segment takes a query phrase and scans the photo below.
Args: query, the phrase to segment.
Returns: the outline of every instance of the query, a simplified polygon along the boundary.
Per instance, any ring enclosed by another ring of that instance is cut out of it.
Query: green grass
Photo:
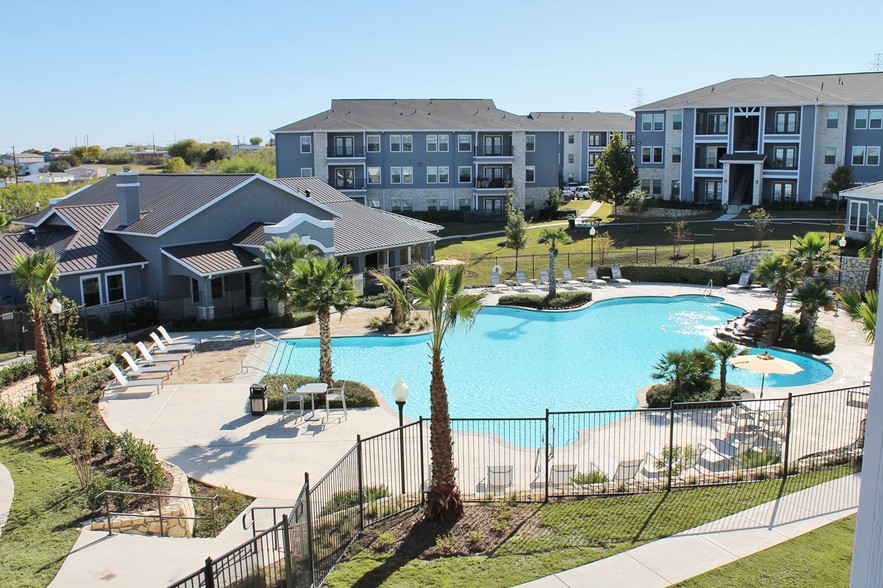
[[[189,487],[192,496],[212,497],[216,495],[220,498],[219,508],[215,515],[215,526],[212,528],[211,513],[211,502],[202,500],[194,501],[197,517],[208,517],[204,520],[196,520],[194,536],[201,537],[215,537],[232,522],[237,519],[244,509],[253,501],[253,497],[241,494],[224,487],[212,487],[201,483],[195,480],[189,480]]]
[[[685,588],[728,588],[735,586],[746,588],[807,588],[845,586],[849,585],[856,519],[853,515],[753,555],[676,585]]]
[[[491,555],[416,560],[392,553],[380,553],[364,549],[354,549],[350,559],[339,564],[326,581],[330,588],[357,586],[413,587],[430,585],[442,587],[500,587],[511,586],[601,559],[632,548],[735,513],[850,472],[848,466],[838,466],[825,471],[793,477],[783,483],[779,480],[715,487],[676,490],[668,494],[660,493],[598,498],[576,501],[564,501],[535,506],[537,513]]]
[[[77,523],[89,514],[74,468],[68,457],[51,447],[4,437],[0,439],[0,460],[9,470],[16,486],[8,523],[0,540],[0,586],[14,586],[19,588],[44,587],[53,579],[79,534]]]

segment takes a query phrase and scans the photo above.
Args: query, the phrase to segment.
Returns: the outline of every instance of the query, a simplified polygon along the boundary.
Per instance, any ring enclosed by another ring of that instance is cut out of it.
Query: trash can
[[[249,401],[251,414],[254,416],[260,416],[265,414],[267,410],[268,399],[266,385],[255,383],[250,386],[249,395]]]
[[[576,224],[576,219],[573,217],[571,217],[567,219],[568,221],[568,226],[570,229],[574,229]]]

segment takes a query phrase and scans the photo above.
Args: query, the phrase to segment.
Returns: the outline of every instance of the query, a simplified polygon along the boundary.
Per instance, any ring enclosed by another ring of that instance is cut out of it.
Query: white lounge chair
[[[640,458],[635,460],[628,460],[620,461],[611,479],[611,483],[615,484],[633,480],[640,469],[643,462]]]
[[[510,465],[504,466],[487,466],[486,484],[488,491],[495,492],[500,492],[509,488],[513,485],[514,467]]]
[[[533,288],[533,283],[528,280],[526,276],[526,272],[522,270],[515,271],[515,284],[516,288],[521,288],[523,292],[528,288]]]
[[[139,378],[146,374],[156,374],[165,377],[169,376],[175,366],[163,365],[139,365],[134,358],[130,355],[128,351],[123,351],[122,356],[128,366],[124,371],[125,374],[134,378]]]
[[[347,408],[345,396],[345,383],[342,383],[340,387],[336,388],[329,388],[325,396],[326,410],[326,417],[330,417],[330,406],[331,402],[340,402],[343,410],[344,418],[347,416]]]
[[[572,272],[570,268],[563,268],[562,272],[563,276],[561,283],[564,287],[574,289],[582,284],[582,283],[575,279]]]
[[[143,359],[136,361],[140,365],[152,365],[158,363],[176,363],[179,367],[186,357],[182,355],[166,354],[155,356],[154,357],[143,342],[137,342],[136,345]]]
[[[604,287],[607,285],[607,281],[598,277],[597,271],[595,267],[588,267],[586,280],[592,288],[597,286]]]
[[[538,284],[539,287],[550,287],[550,274],[549,270],[542,269],[538,271],[540,276]]]
[[[727,285],[727,290],[735,291],[749,288],[750,276],[751,276],[750,272],[742,272],[737,283]]]
[[[170,337],[170,335],[164,326],[159,326],[157,330],[164,342],[168,345],[185,345],[183,344],[198,345],[201,341],[198,339],[190,338],[183,336]]]
[[[642,475],[648,478],[653,479],[664,477],[667,475],[667,464],[662,460],[658,458],[654,455],[648,452],[645,457],[642,464],[641,471]]]
[[[283,395],[283,419],[287,412],[289,403],[298,403],[300,415],[303,415],[305,411],[304,404],[304,397],[302,394],[292,393],[286,383],[282,387]]]
[[[630,286],[632,282],[629,280],[622,277],[621,268],[618,266],[611,266],[611,279],[616,285],[621,286]]]
[[[156,332],[152,332],[150,336],[156,346],[154,350],[158,354],[177,353],[192,354],[195,349],[195,345],[190,344],[184,345],[166,345],[160,338]]]
[[[508,290],[510,286],[501,280],[499,272],[490,272],[491,289],[496,292]]]
[[[563,486],[569,484],[575,474],[576,468],[576,464],[551,464],[549,471],[549,485],[555,487]]]
[[[111,364],[109,367],[110,372],[112,373],[118,385],[118,386],[110,388],[113,389],[122,388],[126,389],[142,387],[148,387],[155,388],[158,394],[163,384],[163,379],[148,379],[128,380],[115,364]]]

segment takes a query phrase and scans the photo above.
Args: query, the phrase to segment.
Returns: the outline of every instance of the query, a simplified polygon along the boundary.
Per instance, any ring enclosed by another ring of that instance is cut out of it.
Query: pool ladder
[[[713,285],[713,280],[710,279],[708,283],[703,290],[702,296],[705,297],[711,296],[713,293],[714,286]]]

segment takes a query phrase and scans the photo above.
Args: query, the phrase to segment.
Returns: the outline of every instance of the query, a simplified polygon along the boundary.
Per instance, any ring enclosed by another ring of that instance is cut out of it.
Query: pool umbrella
[[[755,355],[748,355],[736,357],[731,360],[731,365],[738,368],[743,368],[762,374],[762,382],[760,392],[760,397],[762,400],[765,375],[770,374],[781,374],[792,375],[804,370],[793,362],[776,357],[766,352]]]

